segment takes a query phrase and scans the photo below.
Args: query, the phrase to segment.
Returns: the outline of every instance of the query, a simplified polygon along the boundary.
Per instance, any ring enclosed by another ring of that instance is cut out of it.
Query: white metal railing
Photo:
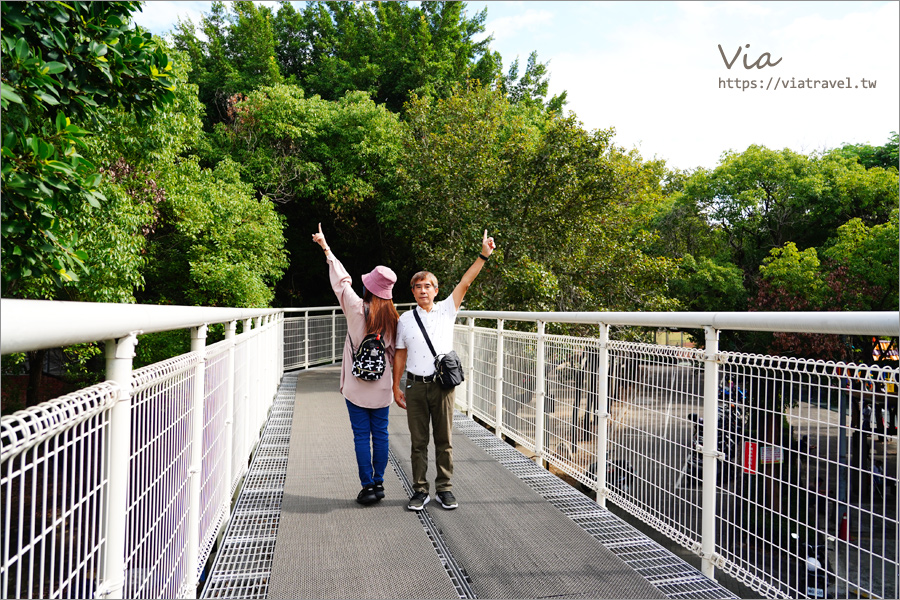
[[[459,407],[587,490],[596,493],[600,505],[610,501],[700,556],[708,577],[719,567],[766,597],[831,596],[898,597],[898,509],[897,412],[899,372],[897,364],[876,367],[718,351],[719,330],[852,334],[895,337],[900,335],[900,318],[894,313],[529,313],[461,311],[454,344],[468,370],[456,397]],[[611,340],[610,325],[691,328],[705,331],[704,350]],[[545,334],[546,323],[577,323],[597,326],[597,337],[578,337]],[[510,331],[509,322],[533,322],[535,331]],[[475,318],[494,322],[493,327],[475,327]]]
[[[0,579],[4,598],[196,597],[200,574],[229,515],[232,496],[247,468],[283,371],[283,312],[276,309],[230,309],[3,300],[1,309],[3,354],[106,339],[107,381],[2,418],[2,470],[0,476],[3,540]],[[131,367],[138,335],[181,328],[191,329],[191,352],[136,370]],[[207,326],[225,323],[225,340],[206,346]]]
[[[346,320],[340,307],[313,307],[311,308],[284,308],[285,313],[301,316],[286,316],[284,323],[284,367],[285,371],[341,361],[344,342],[347,333]],[[414,303],[395,304],[398,311],[404,311],[415,305]]]
[[[879,313],[775,314],[771,313],[510,313],[461,311],[455,344],[468,373],[456,396],[460,409],[479,419],[585,489],[625,509],[703,558],[704,571],[713,578],[717,566],[768,597],[805,596],[820,574],[829,594],[895,597],[897,589],[897,367],[870,367],[720,352],[716,346],[720,329],[898,336],[898,317]],[[245,472],[283,371],[339,361],[347,328],[339,308],[243,310],[35,302],[2,300],[2,353],[107,339],[107,382],[2,418],[2,584],[5,597],[193,597],[201,570],[228,516],[230,500]],[[192,352],[137,370],[130,368],[137,333],[190,327]],[[610,340],[610,325],[693,328],[707,331],[703,350]],[[806,571],[808,554],[789,534],[827,545],[827,571]],[[598,336],[580,337],[544,333],[548,322],[596,325]],[[226,323],[225,340],[206,346],[206,325]],[[534,321],[534,331],[513,331],[506,323]],[[475,327],[475,318],[493,321],[495,327]]]

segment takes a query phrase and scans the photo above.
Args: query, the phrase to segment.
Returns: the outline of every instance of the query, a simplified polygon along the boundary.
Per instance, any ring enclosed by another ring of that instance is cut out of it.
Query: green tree
[[[159,205],[160,215],[156,229],[149,237],[145,292],[139,295],[140,300],[147,303],[250,307],[267,307],[273,299],[272,288],[287,266],[281,219],[267,199],[257,200],[251,186],[240,180],[238,165],[226,159],[214,169],[202,169],[196,159],[187,158],[160,174],[160,183],[167,191],[165,201]]]
[[[700,214],[705,215],[712,228],[721,229],[727,241],[730,260],[744,272],[745,286],[754,295],[758,278],[758,267],[771,250],[792,241],[800,250],[824,246],[840,225],[853,218],[859,218],[869,225],[884,222],[898,202],[897,171],[876,167],[866,169],[856,161],[835,152],[805,156],[787,149],[779,151],[751,145],[745,152],[726,152],[714,170],[698,169],[684,181],[682,193],[687,203],[695,203]]]
[[[498,239],[499,248],[467,298],[468,307],[515,308],[521,310],[580,310],[658,308],[669,305],[665,297],[665,282],[674,266],[670,261],[645,255],[640,249],[650,241],[635,234],[636,206],[658,192],[658,168],[612,145],[613,131],[586,132],[574,117],[552,117],[509,102],[501,91],[480,85],[472,85],[447,99],[412,98],[406,118],[409,127],[400,168],[400,197],[382,213],[407,234],[418,268],[430,269],[444,282],[456,282],[471,262],[484,228]]]
[[[745,272],[745,278],[752,279],[758,266],[771,249],[792,240],[800,227],[806,210],[804,201],[815,194],[820,182],[808,158],[788,149],[777,151],[754,145],[742,153],[726,152],[718,167],[710,171],[700,169],[685,183],[685,193],[696,200],[712,221],[717,222],[727,237],[733,262]]]
[[[562,110],[567,98],[567,92],[563,92],[547,101],[545,99],[549,89],[548,68],[547,63],[540,63],[537,59],[537,52],[533,51],[529,56],[525,72],[519,77],[519,62],[517,58],[513,61],[506,76],[501,82],[501,87],[507,95],[510,102],[536,106],[558,113]]]
[[[821,182],[816,195],[805,200],[807,211],[804,221],[806,226],[794,239],[799,244],[814,246],[823,246],[839,226],[856,217],[869,226],[885,222],[898,204],[898,173],[896,168],[883,168],[879,166],[866,167],[852,158],[848,158],[838,151],[832,151],[813,159]]]
[[[882,146],[873,146],[869,144],[846,144],[836,151],[843,156],[856,160],[867,169],[878,167],[885,169],[898,169],[898,146],[900,146],[900,139],[897,132],[891,132],[888,141]]]
[[[465,2],[424,2],[417,6],[403,2],[309,2],[299,14],[290,3],[282,2],[275,21],[279,63],[285,76],[291,76],[311,96],[317,94],[327,100],[339,100],[347,91],[364,90],[379,104],[386,104],[391,111],[399,113],[412,93],[444,97],[474,74],[490,83],[499,75],[499,57],[489,51],[490,37],[475,42],[476,37],[483,32],[486,9],[469,18]]]
[[[686,310],[703,312],[732,311],[739,311],[746,309],[746,291],[743,285],[742,271],[731,263],[721,264],[710,258],[702,256],[698,258],[686,253],[682,258],[676,274],[670,282],[669,288],[670,292]]]
[[[2,2],[3,29],[0,50],[2,81],[2,239],[6,250],[2,267],[3,295],[37,294],[46,298],[53,289],[23,286],[29,278],[48,279],[57,286],[77,279],[89,257],[75,221],[86,205],[99,208],[106,198],[100,190],[102,177],[95,166],[81,155],[88,130],[102,127],[102,108],[121,107],[142,119],[175,99],[168,74],[172,67],[165,51],[150,35],[130,26],[130,13],[141,6],[138,2],[82,2],[60,3],[32,2]]]
[[[900,285],[900,259],[896,250],[900,242],[900,227],[896,208],[886,223],[868,227],[859,219],[852,219],[839,228],[833,242],[821,252],[823,261],[814,247],[800,252],[792,242],[773,250],[760,268],[762,281],[758,292],[750,305],[756,310],[796,311],[801,310],[833,311],[874,310],[899,310],[897,290]],[[777,334],[766,337],[768,353],[812,357],[830,360],[850,360],[872,363],[873,339],[866,336],[855,336],[853,344],[848,346],[839,336],[796,334]]]
[[[831,262],[830,270],[843,269],[847,279],[866,283],[854,290],[846,290],[844,295],[853,297],[852,306],[837,307],[843,310],[900,310],[900,297],[897,292],[900,287],[900,257],[897,250],[900,245],[900,223],[898,219],[898,209],[895,208],[886,222],[869,227],[860,219],[852,219],[840,227],[833,242],[822,251],[823,256]]]
[[[654,207],[647,214],[647,227],[656,234],[655,241],[649,251],[654,254],[678,258],[689,256],[713,258],[721,263],[729,262],[730,256],[726,238],[721,228],[711,221],[697,199],[678,190],[671,191]]]
[[[317,96],[307,98],[298,86],[280,85],[257,90],[232,106],[233,120],[216,128],[213,144],[241,165],[242,177],[253,185],[259,195],[265,195],[275,201],[288,226],[288,247],[294,262],[284,281],[282,293],[284,303],[328,302],[330,291],[326,271],[318,269],[312,273],[314,285],[306,285],[310,262],[322,258],[308,239],[320,221],[329,233],[333,247],[352,274],[371,269],[376,261],[394,264],[403,258],[393,254],[397,247],[391,234],[381,226],[380,208],[397,194],[396,174],[400,154],[401,126],[398,118],[383,106],[376,105],[364,92],[350,92],[337,101],[326,101]]]
[[[230,13],[223,2],[213,2],[209,13],[204,15],[201,26],[205,41],[200,40],[191,22],[179,21],[172,36],[175,48],[186,53],[190,58],[193,68],[189,81],[198,86],[200,99],[206,108],[208,125],[227,120],[230,100],[233,96],[246,94],[260,87],[281,83],[283,79],[276,57],[276,43],[272,10],[248,0],[243,0],[230,3]]]
[[[88,258],[85,264],[89,270],[76,282],[67,282],[55,290],[48,277],[32,277],[22,284],[31,296],[48,297],[53,292],[58,299],[109,302],[135,302],[134,292],[144,287],[143,273],[146,265],[146,237],[155,229],[159,205],[165,198],[165,190],[158,182],[159,172],[179,160],[182,154],[190,152],[199,144],[201,131],[200,115],[202,110],[197,99],[197,88],[186,83],[189,63],[177,53],[167,49],[171,59],[170,78],[174,86],[174,100],[162,109],[138,119],[134,113],[118,108],[102,108],[99,112],[104,123],[103,134],[88,137],[83,152],[104,177],[99,189],[108,200],[96,208],[85,204],[74,215],[70,225],[79,236]]]
[[[818,305],[822,303],[825,290],[825,284],[822,277],[818,255],[815,248],[809,248],[801,252],[793,242],[789,242],[781,248],[773,248],[760,267],[760,274],[770,285],[780,288],[787,294],[803,300],[806,305]]]

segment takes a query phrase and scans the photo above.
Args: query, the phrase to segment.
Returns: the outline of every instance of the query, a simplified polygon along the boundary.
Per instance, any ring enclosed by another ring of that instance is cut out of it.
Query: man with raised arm
[[[452,428],[455,397],[454,388],[445,389],[434,379],[435,371],[434,357],[416,319],[417,313],[437,355],[445,354],[452,350],[454,325],[458,311],[468,290],[496,247],[493,237],[488,237],[486,229],[483,236],[481,252],[465,273],[451,295],[439,302],[435,302],[438,292],[438,281],[433,273],[425,271],[418,272],[411,278],[411,288],[418,306],[402,315],[398,323],[393,369],[393,394],[398,406],[407,409],[411,443],[412,483],[414,493],[407,506],[411,511],[421,511],[430,500],[429,483],[426,477],[428,464],[429,424],[433,430],[437,476],[435,480],[436,498],[443,508],[450,510],[457,507],[458,503],[452,492],[453,461],[452,456]],[[401,389],[400,380],[406,370],[406,389]]]

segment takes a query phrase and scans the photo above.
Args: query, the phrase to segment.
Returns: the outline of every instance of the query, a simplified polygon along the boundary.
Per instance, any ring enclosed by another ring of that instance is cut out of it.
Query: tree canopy
[[[275,9],[247,1],[214,3],[198,25],[180,21],[167,43],[130,24],[137,2],[3,3],[2,66],[3,296],[105,301],[249,306],[312,305],[334,302],[320,254],[308,239],[321,221],[337,254],[355,277],[380,263],[392,266],[402,281],[421,268],[433,271],[445,286],[454,284],[471,263],[485,228],[500,245],[466,300],[470,308],[530,310],[897,310],[897,133],[883,145],[855,144],[808,154],[756,145],[723,153],[718,166],[677,172],[616,145],[614,128],[590,131],[565,106],[566,92],[548,99],[549,69],[533,50],[522,69],[517,56],[506,67],[483,30],[487,11],[471,14],[464,3],[340,2],[281,3]],[[759,340],[737,335],[723,339],[723,347],[798,354],[808,350],[810,339]],[[835,357],[849,346],[837,341],[819,354]],[[396,300],[410,300],[401,284]]]
[[[474,41],[484,30],[485,10],[473,16],[467,15],[465,2],[425,2],[414,5],[401,2],[310,2],[298,13],[289,2],[283,2],[274,21],[278,43],[278,58],[284,75],[290,77],[310,95],[318,95],[327,100],[337,100],[349,91],[365,91],[376,102],[395,112],[400,112],[411,93],[447,97],[455,86],[473,77],[490,83],[500,73],[490,56],[485,61],[491,38]]]
[[[5,294],[15,294],[27,279],[47,277],[59,284],[77,279],[89,257],[81,245],[76,215],[88,205],[98,209],[106,199],[99,188],[102,178],[96,166],[82,155],[86,136],[102,127],[103,109],[118,108],[132,112],[140,120],[175,100],[169,73],[173,67],[163,47],[147,34],[130,26],[130,12],[139,9],[140,2],[75,2],[66,3],[2,2],[3,33],[0,48],[2,71],[2,238],[7,250],[4,254],[2,280]]]
[[[673,265],[667,258],[645,256],[641,247],[648,240],[633,234],[630,207],[652,199],[658,192],[658,165],[648,164],[612,144],[613,131],[586,132],[574,116],[564,118],[511,102],[498,90],[476,84],[446,99],[413,98],[406,114],[408,126],[400,175],[400,193],[396,205],[386,207],[382,214],[406,234],[416,263],[451,281],[458,280],[471,261],[485,227],[499,240],[499,249],[481,277],[486,281],[466,296],[469,306],[531,310],[646,309],[663,307],[666,273]]]

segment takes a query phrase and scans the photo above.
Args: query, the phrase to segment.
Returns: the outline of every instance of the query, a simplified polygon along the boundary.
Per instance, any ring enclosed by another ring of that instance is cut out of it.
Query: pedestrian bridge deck
[[[527,598],[560,597],[624,598],[734,598],[733,594],[596,503],[543,469],[464,415],[457,413],[454,424],[454,491],[460,503],[458,510],[446,511],[433,501],[418,515],[404,509],[410,493],[409,439],[404,411],[392,405],[390,418],[391,462],[385,476],[386,499],[367,508],[354,501],[359,488],[351,432],[345,406],[338,389],[339,366],[286,374],[231,520],[203,589],[204,598]],[[433,452],[430,448],[429,478],[434,477]]]

